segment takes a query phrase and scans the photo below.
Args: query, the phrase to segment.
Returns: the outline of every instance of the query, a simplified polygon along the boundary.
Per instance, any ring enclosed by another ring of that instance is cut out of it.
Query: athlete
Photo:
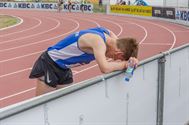
[[[85,2],[86,1],[82,0],[80,2],[80,9],[83,14],[84,12],[84,10]]]
[[[97,63],[102,73],[109,73],[117,70],[121,70],[126,69],[128,64],[128,60],[131,60],[133,66],[137,65],[138,63],[137,57],[138,53],[138,44],[135,39],[131,38],[119,38],[112,32],[105,28],[101,27],[94,28],[88,29],[76,32],[69,35],[55,45],[50,47],[43,53],[41,55],[35,63],[31,72],[29,78],[37,78],[36,95],[40,95],[49,92],[63,87],[73,82],[73,78],[71,69],[72,67],[90,63],[91,61],[96,60]]]
[[[59,13],[62,9],[62,5],[64,4],[63,0],[58,0],[57,4],[57,6],[58,4],[57,9]]]
[[[70,13],[72,9],[72,1],[70,0],[68,0],[68,9]]]

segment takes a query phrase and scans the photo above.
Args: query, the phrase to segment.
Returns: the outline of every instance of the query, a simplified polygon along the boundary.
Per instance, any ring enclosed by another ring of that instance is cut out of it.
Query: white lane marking
[[[24,69],[15,71],[15,72],[8,73],[3,75],[0,75],[0,78],[6,77],[12,75],[13,75],[26,71],[31,70],[31,68],[26,68]]]
[[[36,88],[37,87],[33,87],[33,88],[22,91],[14,94],[11,94],[11,95],[0,98],[0,101],[6,100],[6,99],[14,97],[28,92],[31,91],[35,90]],[[1,74],[0,78],[11,75],[15,74],[29,70],[31,70],[31,68],[27,68],[27,69],[20,70],[16,72],[10,73],[2,76]],[[74,76],[75,75],[76,75],[80,73],[95,67],[98,66],[96,65],[98,64],[94,65],[83,70],[79,71],[73,71],[75,70],[72,71]]]
[[[34,34],[23,37],[14,39],[1,42],[0,41],[0,45],[6,43],[13,42],[11,41],[16,41],[17,43],[20,42],[16,40],[20,40],[32,37],[36,36],[47,33],[59,27],[60,25],[60,21],[59,20],[48,18],[51,20],[55,20],[53,21],[57,22],[57,25],[54,27],[48,30],[45,30],[45,31]]]
[[[42,21],[34,17],[34,19],[38,21],[39,23],[36,25],[32,27],[27,29],[14,32],[6,34],[0,35],[0,37],[3,37],[15,34],[19,33],[30,30],[34,29],[39,26],[40,26],[42,22],[40,22]]]
[[[11,95],[0,98],[0,102],[1,101],[14,97],[28,92],[32,91],[36,89],[36,87],[35,87],[22,91],[18,92],[14,94],[11,94]],[[72,73],[73,71],[73,75],[77,75],[78,73],[78,72],[73,70]],[[92,68],[95,66],[91,67]],[[30,69],[32,68],[27,68]],[[81,71],[80,70],[80,72],[81,72]]]
[[[20,48],[33,45],[36,44],[43,43],[43,42],[55,39],[68,34],[78,29],[79,27],[79,23],[77,21],[73,20],[72,21],[74,22],[78,25],[72,30],[63,34],[53,37],[52,37],[48,39],[43,40],[36,42],[31,43],[22,45],[20,46],[15,47],[2,50],[0,50],[0,52],[8,51],[11,50]],[[72,19],[68,19],[70,20]]]
[[[80,73],[88,70],[97,66],[99,65],[97,64],[94,65],[89,67],[88,67],[82,70],[78,71],[72,75],[76,75]]]
[[[100,26],[100,24],[93,20],[87,19],[80,19],[82,20],[86,20],[90,22],[92,22],[98,26],[99,28]]]
[[[72,71],[73,75],[74,74],[78,72],[79,71],[73,70]]]
[[[27,68],[25,69],[24,69],[13,72],[6,74],[0,76],[0,78],[2,78],[6,76],[8,76],[22,72],[26,71],[32,68]],[[143,39],[140,41],[140,44],[146,39],[147,35],[147,31],[143,26],[133,23],[130,24],[134,24],[140,27],[145,31],[145,35]],[[40,51],[38,52],[26,55],[27,56],[28,56],[39,53],[40,52],[42,51]],[[19,57],[10,59],[8,60],[14,60],[15,59],[25,57],[23,56]],[[4,61],[0,61],[2,62],[9,61],[7,60],[2,60]],[[128,22],[129,21],[122,21],[124,22]],[[91,67],[87,68],[87,69],[91,69],[89,68]],[[97,66],[96,64],[95,66]],[[92,67],[94,67],[93,65]],[[84,69],[83,71],[85,71]],[[129,22],[129,23],[130,23],[131,22]],[[78,25],[79,25],[79,24],[78,23]],[[71,32],[72,32],[72,31],[71,30]],[[79,72],[79,71],[78,70],[78,72]]]
[[[120,36],[121,32],[122,34],[123,29],[121,25],[113,21],[112,21],[105,19],[101,19],[92,17],[94,18],[91,19],[99,20],[103,20],[107,22],[109,22],[118,26],[120,30],[121,31],[117,34],[115,35]],[[100,26],[100,24],[92,20],[88,19],[82,19],[81,17],[81,20],[88,20],[95,23],[99,28]],[[80,18],[80,17],[79,16],[79,18]],[[108,30],[109,30],[109,29],[108,28]]]
[[[146,38],[147,37],[147,30],[142,26],[135,23],[133,23],[133,24],[137,25],[142,28],[145,31],[145,35],[144,38],[140,41],[140,44],[148,44],[148,43],[142,43]],[[83,70],[81,70],[76,72],[75,70],[73,74],[76,75],[78,74],[85,71],[88,70],[97,66],[97,64],[94,65]],[[20,93],[24,93],[24,91],[21,92]],[[28,68],[28,70],[32,68]],[[9,97],[13,97],[11,95]],[[24,70],[22,70],[22,73]],[[6,99],[6,97],[4,97]],[[123,21],[126,22],[126,21]],[[150,44],[150,43],[149,44]],[[35,89],[35,88],[34,89]],[[8,97],[8,96],[7,96]],[[4,99],[3,99],[4,100]],[[1,101],[1,100],[0,100]]]
[[[32,68],[27,68],[25,69],[24,69],[13,72],[2,75],[0,75],[0,79],[1,78],[15,74],[25,71],[29,70],[30,69]],[[63,35],[68,34],[78,29],[79,27],[79,23],[77,21],[73,21],[76,22],[77,26],[78,27],[76,27],[72,30],[66,33],[59,35],[59,37]],[[51,39],[53,39],[52,37]],[[38,53],[37,51],[36,53]],[[3,62],[3,61],[2,60],[2,62]]]
[[[145,33],[144,37],[143,38],[139,43],[140,44],[142,44],[147,37],[148,35],[147,29],[143,26],[136,23],[135,23],[128,21],[122,20],[118,20],[121,22],[127,22],[127,23],[135,25],[141,28],[141,30],[142,28]],[[105,17],[107,18],[105,19],[111,19],[109,18]],[[118,21],[117,19],[116,21]]]
[[[0,63],[2,63],[15,60],[18,59],[19,59],[30,56],[38,54],[44,52],[46,50],[41,50],[43,51],[40,51],[32,53],[27,54],[22,56],[18,56],[13,58],[10,58],[5,60],[1,60]]]
[[[33,90],[36,89],[35,87],[24,91],[22,91],[18,93],[11,95],[1,98],[0,97],[0,101],[13,97],[19,95]],[[7,74],[1,75],[0,78],[1,78],[12,75],[23,72],[33,69],[30,67],[30,68],[26,68],[21,70],[15,71],[17,72],[12,72]],[[79,25],[78,21],[73,20],[69,19],[72,21],[76,23],[77,25],[74,29],[68,32],[58,36],[57,36],[53,38],[57,38],[63,35],[68,34],[72,32],[73,32],[78,29],[80,25]],[[6,62],[7,61],[16,59],[21,58],[32,55],[40,53],[42,51],[40,51],[26,55],[18,57],[16,57],[14,58],[1,61],[2,62]],[[73,73],[77,73],[77,71],[73,71]]]
[[[144,45],[159,45],[164,46],[165,45],[169,45],[169,46],[173,44],[170,43],[141,43]]]
[[[142,44],[147,37],[148,36],[148,32],[147,32],[146,28],[140,25],[135,23],[130,23],[133,24],[134,24],[138,26],[144,30],[145,34],[145,35],[141,41],[140,40],[139,44]]]
[[[109,22],[113,24],[118,26],[120,30],[121,31],[117,34],[115,35],[120,36],[123,31],[123,29],[121,25],[113,21],[108,20],[104,19],[96,19],[99,20],[103,20],[107,22]]]
[[[20,22],[14,25],[8,27],[2,28],[0,30],[1,31],[15,27],[22,24],[23,23],[23,19],[17,16],[9,15],[11,16],[19,19],[20,21]],[[1,15],[2,15],[2,14],[1,13]]]
[[[34,87],[20,92],[18,93],[13,94],[2,98],[0,98],[0,101],[2,101],[9,98],[20,95],[27,92],[32,91],[36,89],[36,87]]]
[[[161,27],[165,29],[171,33],[173,37],[174,40],[173,41],[172,45],[169,49],[169,52],[172,48],[173,50],[173,48],[176,43],[176,36],[173,31],[166,27],[165,26],[153,23],[151,24],[153,24]]]
[[[22,56],[18,56],[13,58],[10,58],[5,60],[1,60],[0,63],[2,63],[15,60],[18,59],[19,59],[30,56],[38,54],[43,52],[45,50],[40,50],[42,51],[38,51],[33,53],[26,54]],[[101,25],[96,22],[92,20],[87,19],[83,19],[81,20],[86,20],[90,22],[92,22],[98,26],[99,26]]]
[[[185,33],[189,32],[189,30],[177,30],[172,32],[179,33],[181,33],[179,32],[183,33],[187,32]]]
[[[164,29],[171,33],[171,35],[172,35],[174,40],[173,41],[172,45],[169,49],[169,51],[173,48],[176,43],[176,37],[173,31],[166,27],[162,25],[148,21],[141,20],[137,20],[137,21],[150,23],[151,24],[155,25]],[[134,20],[136,20],[135,18]]]

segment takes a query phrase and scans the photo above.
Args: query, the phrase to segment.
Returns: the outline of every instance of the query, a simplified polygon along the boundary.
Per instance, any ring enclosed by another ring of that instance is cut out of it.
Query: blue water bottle
[[[128,65],[128,66],[125,72],[125,81],[129,82],[130,79],[133,75],[135,67],[131,65],[131,62],[129,60]]]

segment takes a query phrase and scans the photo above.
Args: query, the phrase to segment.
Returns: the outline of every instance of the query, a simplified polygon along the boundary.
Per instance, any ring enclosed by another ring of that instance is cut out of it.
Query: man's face
[[[107,53],[107,57],[111,58],[115,60],[124,60],[124,56],[123,52],[118,49],[116,50],[112,50]]]
[[[124,55],[122,51],[118,50],[114,52],[114,56],[113,59],[116,60],[124,60]]]

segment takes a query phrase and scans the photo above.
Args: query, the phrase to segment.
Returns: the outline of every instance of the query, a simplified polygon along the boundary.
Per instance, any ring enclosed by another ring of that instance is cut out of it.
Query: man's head
[[[107,57],[110,57],[116,60],[116,59],[127,60],[131,57],[133,57],[137,58],[138,54],[138,49],[139,47],[137,42],[136,39],[132,38],[119,38],[121,39],[116,39],[115,43],[116,43],[113,47],[112,45],[112,49],[108,49],[107,55],[109,56]]]

